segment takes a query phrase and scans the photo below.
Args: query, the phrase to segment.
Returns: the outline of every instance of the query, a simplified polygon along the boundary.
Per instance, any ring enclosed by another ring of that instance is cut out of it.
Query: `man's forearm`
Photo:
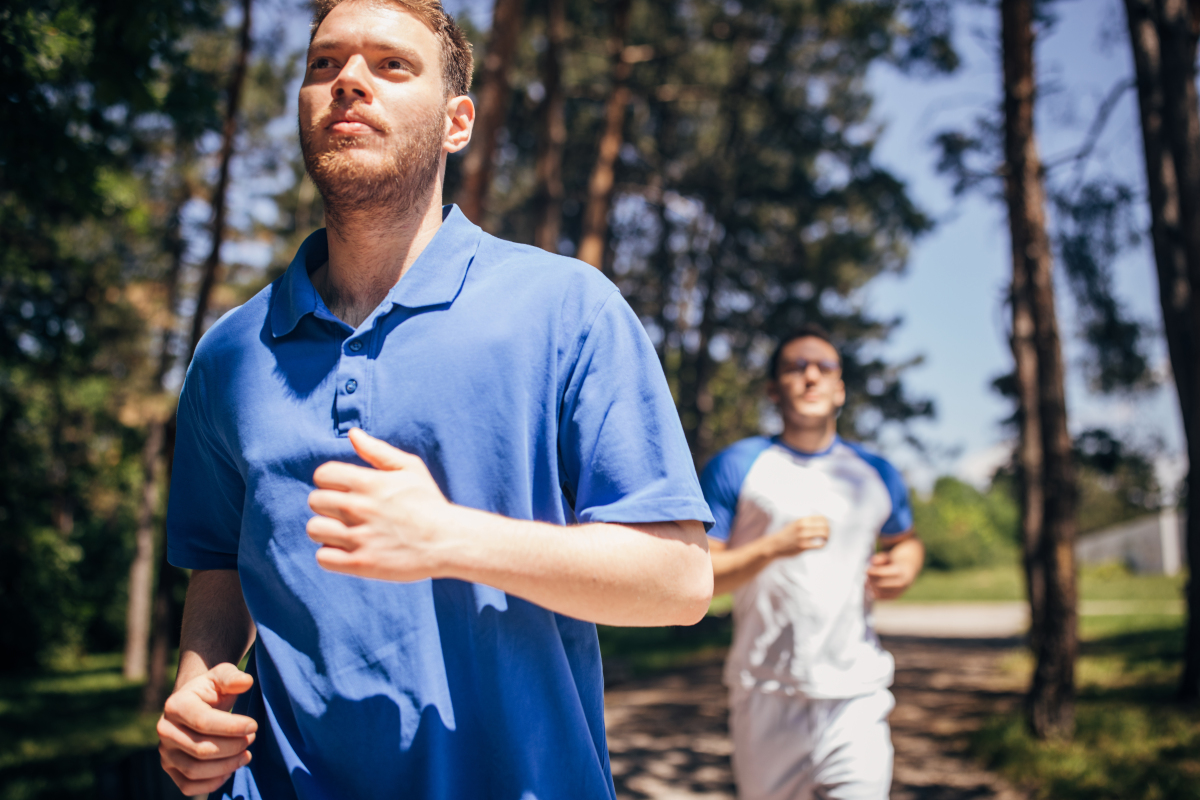
[[[711,557],[714,575],[714,594],[718,595],[734,591],[752,580],[778,556],[773,540],[769,537],[761,537],[735,549],[727,549],[725,543],[710,542]]]
[[[237,570],[195,570],[191,576],[184,608],[180,647],[179,667],[175,684],[177,688],[220,663],[238,663],[247,652],[255,637],[255,627],[245,604]]]
[[[570,617],[603,624],[627,626],[685,625],[696,623],[706,612],[712,597],[712,571],[702,524],[696,521],[630,524],[593,523],[567,527],[512,519],[461,507],[456,519],[464,535],[452,537],[439,574],[489,585]]]

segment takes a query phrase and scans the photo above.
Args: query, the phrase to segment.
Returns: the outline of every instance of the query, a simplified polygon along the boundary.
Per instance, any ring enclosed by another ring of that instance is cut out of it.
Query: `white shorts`
[[[734,747],[733,767],[740,800],[887,800],[892,777],[893,751],[887,719],[896,702],[889,690],[883,688],[871,694],[848,699],[824,700],[747,691],[736,691],[731,698],[730,725]]]

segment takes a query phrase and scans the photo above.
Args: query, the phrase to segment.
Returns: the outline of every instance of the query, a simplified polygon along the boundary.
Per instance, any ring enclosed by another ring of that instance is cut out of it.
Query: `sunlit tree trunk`
[[[477,90],[478,105],[472,139],[462,161],[462,183],[455,201],[463,212],[475,224],[482,224],[492,177],[494,156],[499,132],[504,126],[510,103],[509,77],[521,28],[524,0],[496,0],[493,9],[492,25],[482,66],[480,86]]]
[[[151,601],[153,593],[154,552],[162,485],[161,479],[168,410],[154,405],[149,429],[142,453],[143,486],[135,538],[136,550],[130,570],[124,662],[124,676],[131,681],[146,678],[151,619]],[[153,377],[152,392],[161,392],[164,378],[172,363],[171,344],[175,331],[178,291],[184,248],[181,226],[182,205],[189,199],[189,192],[181,190],[166,236],[166,244],[171,256],[170,266],[164,280],[164,305],[157,366]]]
[[[612,30],[609,42],[609,50],[612,67],[612,85],[606,105],[604,130],[600,140],[596,161],[589,177],[588,192],[583,218],[583,227],[577,257],[592,266],[602,269],[608,231],[608,219],[615,177],[615,164],[623,143],[624,124],[630,97],[628,81],[632,64],[624,56],[630,16],[630,0],[613,0]]]
[[[541,80],[545,93],[539,112],[537,151],[535,165],[536,190],[534,199],[535,213],[534,245],[550,252],[557,252],[561,226],[562,203],[564,194],[562,171],[563,152],[567,136],[565,121],[564,96],[561,73],[561,59],[566,27],[565,0],[546,0],[546,30],[547,42],[542,61]]]
[[[1200,3],[1180,0],[1125,0],[1136,73],[1151,219],[1151,229],[1165,333],[1183,422],[1189,460],[1188,485],[1189,511],[1200,493],[1200,475],[1194,467],[1200,463],[1200,336],[1200,293],[1192,289],[1200,283],[1200,123],[1198,119],[1195,69],[1197,33],[1200,28]],[[1182,699],[1200,700],[1200,580],[1200,514],[1186,513],[1185,522],[1189,576],[1187,592],[1188,618],[1184,668],[1180,689]]]
[[[212,224],[210,248],[204,263],[191,323],[185,365],[190,363],[204,331],[213,291],[220,279],[220,251],[225,238],[225,223],[227,208],[227,193],[231,164],[235,149],[239,112],[248,69],[251,48],[252,0],[241,0],[242,17],[236,61],[229,80],[222,132],[222,144],[219,153],[218,175],[212,198]],[[165,685],[166,664],[171,636],[169,608],[170,594],[177,578],[173,570],[165,560],[165,537],[159,560],[158,578],[153,605],[151,640],[148,679],[143,690],[142,711],[151,712],[161,707]],[[164,484],[168,483],[175,433],[175,415],[170,413],[161,437],[162,451],[159,462],[164,468],[158,469]]]
[[[1023,504],[1037,503],[1037,455],[1040,448],[1041,520],[1040,530],[1034,505],[1024,511],[1030,598],[1035,625],[1033,638],[1036,666],[1028,698],[1029,722],[1037,737],[1070,737],[1074,726],[1074,671],[1077,647],[1074,551],[1076,493],[1064,391],[1064,367],[1056,317],[1051,250],[1045,222],[1045,194],[1034,132],[1035,75],[1034,62],[1033,0],[1004,0],[1001,4],[1003,42],[1006,184],[1013,257],[1013,346],[1017,372],[1022,432],[1019,458],[1028,459],[1021,470]]]

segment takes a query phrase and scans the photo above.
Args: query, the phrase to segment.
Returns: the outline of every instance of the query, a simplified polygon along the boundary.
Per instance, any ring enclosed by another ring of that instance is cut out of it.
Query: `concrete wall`
[[[1174,509],[1168,509],[1158,514],[1143,517],[1080,536],[1076,544],[1076,559],[1081,564],[1095,564],[1115,561],[1123,563],[1136,572],[1141,573],[1175,575],[1179,572],[1184,551],[1184,532]]]

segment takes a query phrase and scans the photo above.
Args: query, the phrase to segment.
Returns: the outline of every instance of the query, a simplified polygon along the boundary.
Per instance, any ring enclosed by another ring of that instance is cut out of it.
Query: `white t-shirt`
[[[866,571],[877,538],[904,534],[913,526],[907,489],[898,471],[884,459],[837,437],[826,451],[802,454],[776,439],[756,437],[738,442],[711,459],[700,480],[716,522],[708,534],[736,549],[801,517],[820,514],[829,519],[830,535],[826,547],[775,560],[734,594],[735,637],[726,663],[725,680],[731,689],[831,699],[857,697],[891,685],[895,665],[875,634],[865,591]]]

